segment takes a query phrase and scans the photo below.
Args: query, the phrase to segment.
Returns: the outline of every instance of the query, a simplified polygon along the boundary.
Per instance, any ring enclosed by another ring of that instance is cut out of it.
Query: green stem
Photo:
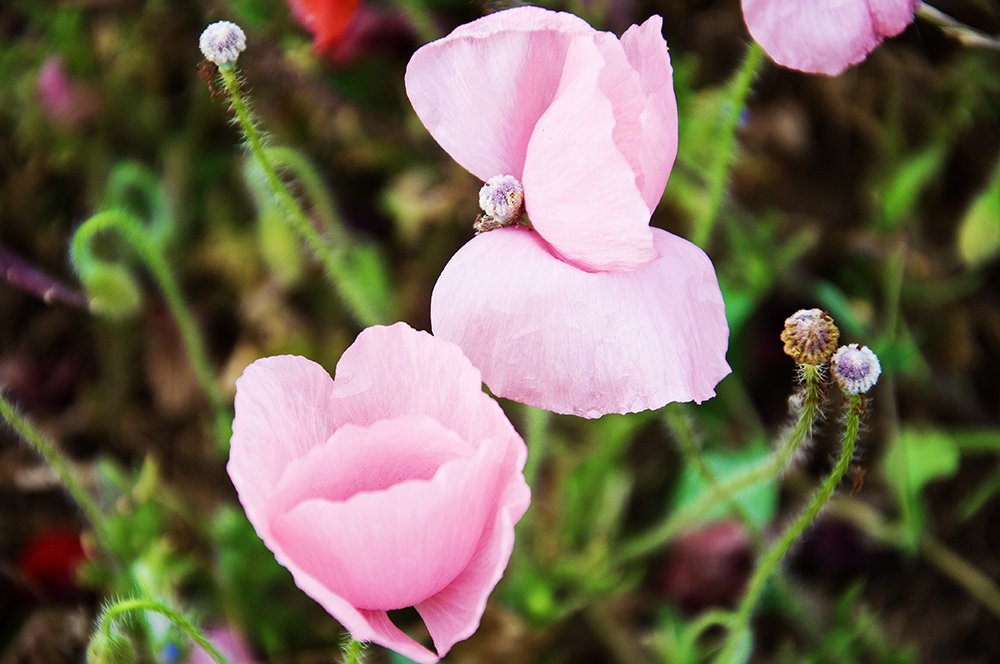
[[[547,430],[551,415],[549,411],[528,406],[526,416],[526,434],[525,439],[528,450],[528,456],[524,471],[524,477],[529,487],[534,488],[537,474],[544,456],[547,439]]]
[[[853,457],[862,413],[864,408],[864,395],[850,395],[849,409],[841,456],[835,468],[797,520],[788,528],[779,540],[764,554],[748,584],[747,589],[736,611],[732,626],[720,652],[714,661],[719,663],[728,662],[738,646],[737,636],[744,633],[748,627],[753,612],[765,588],[768,578],[782,560],[791,546],[814,520],[829,500],[848,468]]]
[[[660,549],[680,533],[694,525],[709,511],[717,507],[719,503],[732,501],[734,496],[746,489],[779,475],[787,466],[811,431],[823,401],[822,381],[819,366],[802,365],[804,383],[801,408],[798,419],[781,449],[768,460],[755,467],[712,486],[701,497],[684,508],[670,514],[660,525],[624,544],[615,559],[614,563],[624,563]]]
[[[398,3],[410,20],[417,34],[420,38],[422,42],[426,43],[435,40],[441,36],[422,0],[398,0]]]
[[[215,418],[216,436],[221,447],[228,445],[229,414],[227,401],[218,384],[212,364],[195,320],[182,294],[178,283],[170,269],[158,243],[151,239],[142,223],[131,215],[121,210],[109,210],[95,215],[82,224],[74,236],[71,245],[71,256],[75,265],[83,272],[88,264],[95,260],[90,249],[90,242],[101,232],[114,231],[132,246],[149,270],[160,289],[180,332],[197,379],[210,404]]]
[[[363,294],[350,288],[347,269],[329,249],[320,234],[313,225],[279,176],[262,142],[243,99],[233,63],[228,63],[218,68],[230,97],[232,105],[254,158],[258,161],[270,186],[284,210],[287,218],[323,266],[342,300],[347,305],[357,322],[365,327],[386,322]]]
[[[663,412],[668,425],[678,442],[687,463],[697,469],[706,487],[713,490],[718,489],[719,479],[706,460],[695,437],[689,414],[682,404],[673,403],[667,406]],[[804,628],[813,636],[818,636],[821,632],[796,589],[779,568],[774,579],[775,588],[785,604],[787,613],[801,622]],[[746,508],[731,493],[726,500],[730,514],[741,523],[755,552],[762,552],[766,544],[757,525]],[[776,461],[775,467],[779,473],[784,464],[778,466]]]
[[[751,42],[748,48],[742,65],[728,84],[728,100],[725,117],[720,128],[714,151],[715,161],[710,165],[708,183],[708,203],[694,223],[690,240],[703,248],[709,240],[720,210],[734,156],[734,148],[736,132],[743,107],[763,58],[764,50],[755,42]]]
[[[101,616],[98,629],[102,630],[106,637],[110,636],[110,631],[113,620],[119,615],[134,611],[151,611],[164,616],[178,627],[193,641],[208,653],[217,664],[229,664],[223,656],[199,630],[179,612],[157,601],[145,599],[128,599],[115,602],[106,608]]]
[[[106,531],[105,518],[91,494],[86,490],[66,457],[44,436],[21,415],[14,406],[0,392],[0,414],[16,432],[36,450],[56,473],[63,485],[82,510],[94,529],[95,537],[102,549],[108,553],[113,553],[110,543],[111,539]]]
[[[351,639],[347,649],[344,664],[357,664],[359,661],[359,657],[363,647],[362,643],[353,639]]]
[[[663,411],[664,418],[678,444],[686,465],[695,469],[705,486],[711,489],[716,489],[719,485],[719,479],[706,460],[695,437],[689,415],[686,411],[683,404],[671,403],[666,406]],[[727,509],[743,524],[748,535],[755,540],[759,540],[759,533],[753,525],[752,520],[747,512],[733,497],[728,497],[727,502]]]

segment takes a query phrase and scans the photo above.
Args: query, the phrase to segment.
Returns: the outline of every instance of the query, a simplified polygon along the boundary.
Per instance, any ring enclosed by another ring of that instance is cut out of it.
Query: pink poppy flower
[[[790,68],[812,73],[838,75],[851,65],[861,62],[884,38],[894,36],[903,31],[912,20],[921,0],[743,0],[742,5],[745,20],[750,33],[776,63]]]
[[[577,16],[531,7],[519,7],[483,17],[416,51],[407,68],[406,89],[415,111],[434,138],[461,165],[488,184],[480,198],[495,227],[515,218],[507,204],[523,205],[534,231],[509,226],[483,233],[459,250],[444,270],[432,294],[431,316],[434,333],[461,346],[494,394],[558,412],[589,417],[661,407],[670,401],[701,401],[714,395],[714,387],[730,370],[724,359],[729,336],[722,298],[711,262],[694,244],[648,225],[664,189],[677,150],[677,117],[670,62],[659,15],[627,30],[620,40],[610,33],[598,32]]]
[[[401,324],[365,329],[338,362],[335,380],[309,359],[290,356],[265,358],[252,363],[237,382],[236,409],[228,470],[251,524],[279,562],[291,571],[297,585],[330,612],[357,640],[378,643],[421,663],[434,662],[477,629],[487,598],[504,571],[513,547],[514,526],[529,505],[530,493],[522,474],[527,449],[495,401],[482,392],[480,375],[457,346]],[[437,655],[414,641],[390,622],[386,611],[415,606],[432,637]]]

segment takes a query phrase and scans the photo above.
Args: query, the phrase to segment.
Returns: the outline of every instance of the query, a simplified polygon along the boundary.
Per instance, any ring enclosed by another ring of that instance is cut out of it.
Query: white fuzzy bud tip
[[[226,21],[219,21],[208,26],[201,35],[199,42],[200,49],[206,58],[220,66],[227,63],[236,61],[240,52],[246,48],[246,39],[243,30],[236,24]]]
[[[500,225],[507,225],[517,220],[522,211],[524,198],[522,185],[516,178],[510,175],[500,175],[490,178],[480,190],[479,199],[480,205],[487,216],[494,218]]]
[[[881,372],[880,364],[876,355],[870,348],[856,344],[840,347],[832,359],[831,366],[834,375],[845,393],[854,395],[868,392],[877,382]]]

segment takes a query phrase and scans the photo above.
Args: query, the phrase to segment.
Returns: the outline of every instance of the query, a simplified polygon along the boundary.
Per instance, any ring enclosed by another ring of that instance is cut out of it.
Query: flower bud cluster
[[[780,337],[784,345],[784,352],[793,358],[799,364],[816,368],[830,361],[832,374],[846,395],[865,394],[876,384],[881,372],[881,366],[875,353],[868,347],[851,344],[837,348],[839,330],[828,313],[819,309],[799,310],[787,319]]]

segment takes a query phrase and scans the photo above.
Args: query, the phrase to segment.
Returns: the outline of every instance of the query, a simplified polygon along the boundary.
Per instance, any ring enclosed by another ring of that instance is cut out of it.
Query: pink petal
[[[639,118],[642,129],[642,141],[637,155],[643,178],[637,181],[644,200],[651,211],[655,209],[661,198],[677,152],[678,138],[678,118],[672,78],[672,69],[666,43],[662,36],[662,17],[653,16],[640,26],[632,26],[622,36],[621,43],[630,64],[638,73],[641,86],[648,103]]]
[[[875,31],[883,37],[891,37],[900,33],[913,21],[914,15],[921,5],[921,0],[867,0]]]
[[[494,520],[492,528],[485,534],[469,564],[444,590],[416,606],[433,640],[436,649],[443,657],[455,643],[472,635],[478,627],[490,593],[499,581],[506,567],[513,549],[514,539],[514,525],[525,512],[530,501],[530,491],[525,483],[508,483],[508,497],[501,501],[502,508]]]
[[[408,64],[405,79],[407,93],[416,113],[432,136],[458,163],[484,181],[496,175],[512,175],[520,180],[528,144],[536,122],[553,99],[558,87],[569,42],[574,34],[593,33],[593,29],[577,16],[524,6],[494,13],[460,27],[447,36],[418,49]]]
[[[481,374],[456,345],[443,344],[426,332],[413,330],[402,322],[388,327],[374,326],[362,331],[354,343],[344,353],[338,363],[328,405],[336,426],[348,423],[368,427],[380,420],[407,415],[427,415],[459,435],[463,440],[477,443],[481,440],[496,437],[506,440],[513,449],[526,458],[526,450],[518,435],[498,404],[482,391]]]
[[[441,591],[466,567],[490,521],[503,485],[505,446],[501,441],[484,441],[474,456],[446,461],[430,480],[406,480],[384,490],[357,493],[344,501],[308,497],[272,519],[270,524],[277,546],[307,574],[358,609],[391,610],[415,605]],[[287,469],[289,484],[322,482],[328,464],[337,463],[343,449],[351,445],[370,445],[373,458],[383,449],[403,445],[412,446],[437,445],[433,438],[448,434],[438,424],[436,430],[414,426],[414,418],[382,421],[367,430],[347,426],[336,433],[327,444],[310,455],[308,465]]]
[[[651,213],[640,193],[633,168],[619,150],[614,139],[616,121],[611,101],[597,84],[606,60],[591,36],[580,36],[571,41],[557,95],[538,122],[529,144],[522,183],[525,191],[525,206],[533,226],[563,259],[585,270],[630,270],[647,263],[655,257],[649,221]]]
[[[781,65],[807,72],[837,75],[849,66],[860,62],[887,36],[898,34],[912,19],[913,12],[920,2],[913,0],[818,0],[810,3],[797,0],[743,0],[744,17],[750,33],[774,61]]]
[[[439,657],[407,636],[392,624],[385,611],[453,594],[452,582],[467,596],[486,598],[497,579],[480,571],[488,567],[498,577],[508,560],[513,524],[526,510],[530,494],[522,475],[527,449],[495,401],[482,392],[480,375],[457,346],[401,324],[366,329],[341,358],[334,381],[319,366],[301,358],[270,358],[251,364],[239,381],[229,470],[252,524],[280,563],[290,570],[297,585],[325,608],[358,640],[376,642],[421,663],[436,662]],[[473,632],[482,614],[482,603],[466,603],[449,624],[460,623],[464,634]],[[434,626],[435,639],[451,648],[454,629],[441,638],[442,628]]]
[[[260,359],[248,366],[236,383],[235,413],[228,471],[251,523],[261,533],[268,499],[277,483],[284,468],[292,460],[303,456],[314,446],[324,443],[337,427],[329,409],[329,395],[333,382],[327,372],[319,365],[302,357],[279,356]]]
[[[672,401],[702,401],[714,395],[714,387],[730,370],[724,358],[729,340],[724,305],[711,262],[697,246],[661,230],[653,229],[657,259],[635,271],[588,273],[554,258],[537,234],[522,228],[504,228],[479,235],[460,249],[445,268],[434,289],[430,310],[435,335],[458,343],[482,372],[485,382],[496,395],[561,413],[590,417],[658,408]]]

